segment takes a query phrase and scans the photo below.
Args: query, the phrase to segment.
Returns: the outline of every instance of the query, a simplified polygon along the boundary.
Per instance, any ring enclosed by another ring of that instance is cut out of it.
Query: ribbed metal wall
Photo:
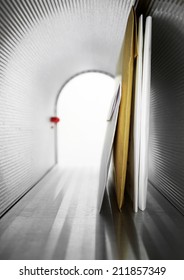
[[[56,97],[64,83],[76,74],[90,70],[95,70],[115,75],[116,66],[122,43],[128,15],[134,0],[49,0],[0,0],[0,215],[4,212],[15,200],[38,181],[55,163],[54,138],[54,131],[49,122],[49,117],[54,114]]]
[[[36,77],[38,64],[35,63],[38,59],[36,47],[34,51],[34,42],[29,41],[29,31],[31,23],[22,6],[20,1],[0,1],[0,216],[9,207],[24,193],[38,181],[55,163],[54,154],[54,132],[49,122],[49,116],[54,113],[54,101],[44,98],[45,90]]]
[[[141,1],[139,8],[139,13],[142,9],[147,15],[153,16],[152,65],[151,97],[150,138],[149,163],[149,180],[170,202],[184,214],[184,0],[179,0],[175,1],[171,0],[163,1],[153,0],[155,1],[146,1],[147,5]]]

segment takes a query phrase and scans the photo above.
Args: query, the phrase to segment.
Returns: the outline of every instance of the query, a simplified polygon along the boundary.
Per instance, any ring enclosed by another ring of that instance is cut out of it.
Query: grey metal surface
[[[55,134],[48,119],[55,114],[55,100],[65,82],[77,74],[90,70],[100,71],[114,75],[117,61],[123,38],[127,19],[133,0],[118,1],[104,0],[39,0],[0,0],[0,215],[18,198],[38,181],[55,163]]]
[[[133,213],[130,201],[127,197],[121,214],[117,207],[113,183],[111,177],[105,195],[101,214],[99,215],[97,209],[98,175],[98,171],[90,169],[65,169],[55,168],[34,188],[0,220],[0,259],[115,259],[184,259],[184,217],[155,189],[150,185],[148,189],[148,203],[146,212]]]
[[[0,209],[1,213],[17,198],[37,181],[54,163],[54,132],[51,128],[48,119],[54,112],[55,99],[62,85],[73,76],[81,72],[92,70],[106,72],[113,76],[124,33],[127,16],[133,1],[89,0],[68,1],[0,0]],[[184,250],[183,240],[184,230],[183,217],[153,188],[149,187],[148,203],[146,213],[133,214],[129,203],[125,204],[122,214],[118,212],[115,202],[113,189],[110,185],[105,197],[102,214],[98,216],[96,210],[96,180],[91,171],[84,174],[76,170],[71,173],[56,171],[47,177],[6,214],[0,221],[0,259],[51,259],[142,259],[182,259]],[[140,1],[140,9],[153,17],[153,42],[150,153],[150,163],[149,180],[184,214],[184,160],[183,132],[184,50],[183,46],[184,34],[184,14],[183,1],[154,1]]]
[[[150,134],[149,157],[149,179],[154,186],[167,197],[168,200],[172,203],[184,214],[184,125],[184,38],[184,0],[175,1],[171,0],[165,1],[155,1],[140,1],[139,11],[143,11],[144,13],[153,17],[152,61],[151,99]]]

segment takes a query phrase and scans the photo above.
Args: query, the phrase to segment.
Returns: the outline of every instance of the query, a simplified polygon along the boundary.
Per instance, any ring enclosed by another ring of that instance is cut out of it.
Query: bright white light
[[[60,95],[58,102],[58,115],[61,120],[58,126],[58,163],[63,167],[93,167],[97,168],[99,167],[106,127],[107,125],[107,117],[110,104],[114,93],[115,85],[115,80],[106,75],[98,73],[87,73],[76,77],[65,86]]]

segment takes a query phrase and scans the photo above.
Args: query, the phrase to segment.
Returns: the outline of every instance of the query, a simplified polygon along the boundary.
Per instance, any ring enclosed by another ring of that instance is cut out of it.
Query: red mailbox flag
[[[60,120],[58,117],[54,116],[55,117],[51,117],[50,120],[51,122],[57,124]]]

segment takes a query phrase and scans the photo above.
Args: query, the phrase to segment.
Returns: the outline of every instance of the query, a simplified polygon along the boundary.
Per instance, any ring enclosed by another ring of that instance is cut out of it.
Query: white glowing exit
[[[107,75],[99,73],[86,73],[76,77],[66,84],[61,93],[58,101],[57,112],[58,115],[61,120],[58,126],[58,164],[64,167],[92,167],[99,168],[102,152],[106,128],[107,126],[107,120],[110,104],[114,93],[115,83],[114,79]]]

